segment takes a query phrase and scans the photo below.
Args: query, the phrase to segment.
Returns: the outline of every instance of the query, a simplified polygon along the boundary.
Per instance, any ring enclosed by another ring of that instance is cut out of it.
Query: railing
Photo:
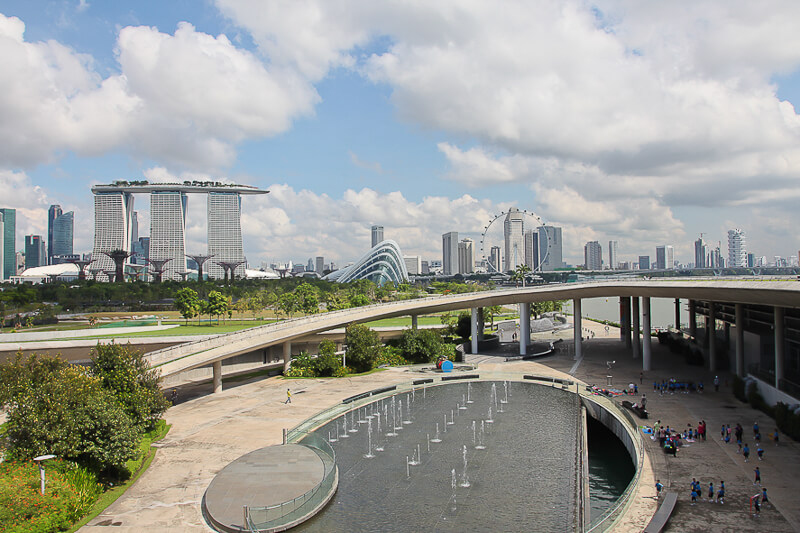
[[[336,476],[336,465],[335,452],[326,439],[313,433],[305,435],[299,443],[314,450],[323,462],[324,470],[323,478],[320,483],[305,493],[291,500],[280,504],[264,507],[244,507],[245,524],[251,532],[258,532],[262,530],[268,530],[281,525],[287,525],[313,508],[309,503],[314,502],[321,503],[331,490]]]

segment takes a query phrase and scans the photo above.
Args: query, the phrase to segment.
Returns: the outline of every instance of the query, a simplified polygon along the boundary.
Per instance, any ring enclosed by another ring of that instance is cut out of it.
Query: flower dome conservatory
[[[388,282],[400,283],[408,279],[408,275],[401,251],[397,243],[391,240],[384,240],[376,245],[357,261],[354,264],[331,273],[324,277],[328,280],[343,283],[364,279],[370,280],[378,285],[382,285]]]

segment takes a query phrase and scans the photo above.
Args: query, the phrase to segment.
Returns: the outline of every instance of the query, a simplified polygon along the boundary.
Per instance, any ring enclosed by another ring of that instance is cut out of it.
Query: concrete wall
[[[780,402],[791,406],[800,403],[800,399],[795,398],[777,389],[771,384],[769,384],[758,378],[748,373],[748,379],[752,379],[757,383],[759,392],[765,400],[767,404],[773,406]]]
[[[600,422],[612,432],[623,444],[627,450],[636,469],[640,469],[638,454],[635,447],[631,433],[633,430],[627,423],[619,419],[612,413],[596,403],[586,398],[582,398],[582,402],[586,409],[589,416]]]

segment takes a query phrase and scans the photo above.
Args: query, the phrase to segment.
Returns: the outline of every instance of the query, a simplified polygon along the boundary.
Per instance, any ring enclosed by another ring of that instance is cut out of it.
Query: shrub
[[[356,373],[364,372],[370,370],[374,367],[379,356],[382,350],[382,346],[377,332],[362,324],[352,324],[346,328],[345,339],[347,361]]]
[[[403,357],[399,349],[395,347],[386,346],[376,360],[376,366],[390,365],[388,366],[401,366],[410,364],[410,362]]]
[[[324,377],[328,377],[333,376],[342,365],[340,358],[336,353],[336,344],[329,340],[323,340],[319,346],[319,353],[316,359],[313,360],[312,366],[317,376]]]

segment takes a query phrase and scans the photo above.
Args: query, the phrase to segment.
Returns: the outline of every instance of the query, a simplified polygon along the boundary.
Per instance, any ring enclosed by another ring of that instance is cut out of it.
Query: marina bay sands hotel
[[[187,201],[187,195],[191,193],[207,194],[207,215],[208,255],[212,256],[204,270],[211,278],[223,278],[224,270],[217,262],[244,262],[241,225],[241,195],[265,194],[269,191],[250,186],[208,181],[185,181],[181,183],[151,183],[143,181],[116,181],[108,185],[97,185],[92,187],[95,206],[95,228],[92,269],[107,271],[115,269],[113,260],[104,253],[118,249],[131,253],[134,209],[134,193],[150,193],[150,232],[149,261],[168,261],[164,266],[163,279],[181,279],[180,273],[186,272],[186,253],[185,236]],[[244,275],[244,265],[239,265],[234,272],[237,277]]]

